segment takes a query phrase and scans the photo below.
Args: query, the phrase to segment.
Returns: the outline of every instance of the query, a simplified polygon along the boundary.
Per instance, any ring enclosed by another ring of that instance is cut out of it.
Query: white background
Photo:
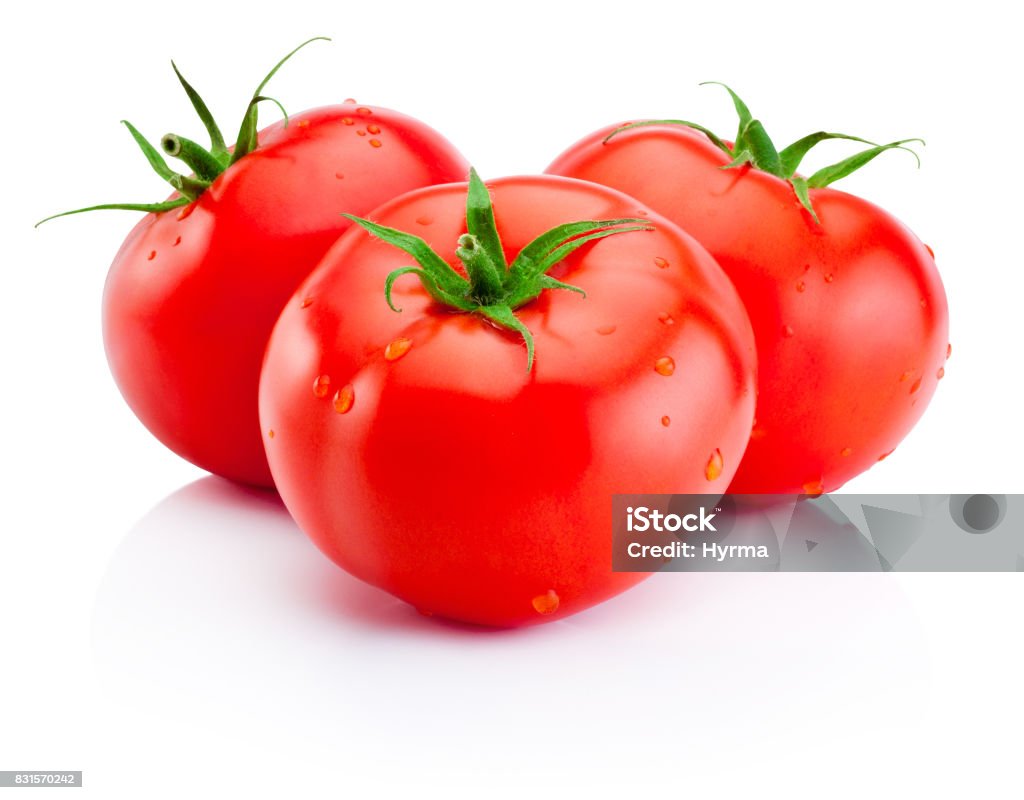
[[[31,228],[48,213],[96,202],[159,199],[166,193],[117,121],[126,116],[154,139],[167,130],[202,138],[167,62],[172,56],[230,130],[259,77],[286,50],[313,34],[332,35],[288,64],[269,88],[294,111],[351,97],[415,115],[446,133],[486,177],[541,170],[565,147],[597,126],[634,117],[688,117],[730,134],[735,120],[725,94],[696,82],[713,78],[733,84],[781,143],[822,127],[880,140],[919,135],[927,140],[920,171],[906,154],[890,153],[841,185],[889,208],[934,248],[950,299],[953,358],[926,417],[892,457],[846,487],[847,491],[1021,492],[1020,350],[1024,288],[1018,165],[1020,49],[1017,32],[992,3],[899,5],[891,3],[722,4],[558,2],[474,3],[290,2],[273,6],[180,2],[21,4],[7,10],[0,40],[3,92],[2,159],[2,540],[0,554],[0,769],[83,769],[88,797],[429,796],[442,785],[450,796],[786,796],[1021,796],[1022,586],[1019,575],[659,575],[617,600],[565,621],[522,632],[479,632],[433,622],[337,570],[317,553],[274,501],[208,477],[166,452],[132,417],[108,375],[99,334],[100,295],[107,265],[137,214],[100,212]],[[848,153],[841,144],[825,144],[809,168]]]

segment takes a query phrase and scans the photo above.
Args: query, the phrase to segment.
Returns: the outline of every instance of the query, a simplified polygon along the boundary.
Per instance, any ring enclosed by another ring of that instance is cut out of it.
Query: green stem
[[[489,305],[502,295],[502,278],[491,254],[484,248],[476,237],[468,233],[459,237],[456,255],[465,266],[472,287],[471,296],[473,300],[483,306]]]
[[[217,159],[213,154],[192,140],[170,133],[161,138],[161,149],[169,156],[177,158],[190,167],[199,179],[212,182],[223,170],[226,164]]]

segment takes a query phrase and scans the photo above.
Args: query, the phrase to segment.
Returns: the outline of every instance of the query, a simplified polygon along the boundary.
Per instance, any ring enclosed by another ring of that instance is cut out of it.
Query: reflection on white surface
[[[438,622],[344,573],[323,557],[295,526],[277,497],[206,477],[165,498],[129,532],[110,562],[93,615],[96,664],[108,701],[141,713],[193,723],[222,737],[258,737],[267,752],[299,742],[356,773],[396,762],[420,775],[467,769],[499,775],[522,769],[537,775],[575,765],[593,775],[634,769],[663,780],[684,753],[714,759],[721,751],[757,753],[759,743],[813,724],[814,736],[884,716],[888,727],[918,716],[924,703],[928,672],[921,631],[898,582],[888,575],[662,574],[608,603],[565,620],[525,630],[491,631]]]

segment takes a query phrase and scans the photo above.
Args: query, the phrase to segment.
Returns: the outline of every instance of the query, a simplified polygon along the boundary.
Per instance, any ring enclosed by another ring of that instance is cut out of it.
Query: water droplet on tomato
[[[675,321],[671,314],[667,312],[661,312],[658,316],[659,321],[666,325],[672,325]]]
[[[154,250],[148,254],[147,259],[147,260],[151,261],[155,259],[157,254],[158,253]]]
[[[784,325],[782,329],[782,336],[786,338],[790,338],[794,335],[794,331],[792,327],[788,325]]]
[[[267,434],[268,438],[273,439],[275,436],[275,432],[273,429],[269,429]]]
[[[796,291],[801,293],[805,291],[806,287],[806,283],[802,280],[796,283]]]
[[[951,344],[947,344],[946,358],[947,360],[951,357],[952,348]]]
[[[369,140],[370,145],[375,148],[379,148],[382,146],[382,142],[378,139],[374,138]]]
[[[344,174],[341,172],[336,172],[335,174],[335,178],[339,180],[344,179]]]
[[[304,309],[309,307],[313,302],[313,298],[307,297],[301,301],[300,308]]]
[[[346,414],[352,407],[354,403],[354,388],[351,384],[348,384],[336,392],[333,401],[334,410],[340,414]]]
[[[384,352],[384,358],[388,361],[394,361],[399,359],[406,355],[412,346],[413,342],[407,338],[401,337],[394,340],[387,345]]]
[[[912,376],[912,372],[908,371],[904,371],[901,375],[899,379],[900,382],[906,382]]]
[[[372,110],[366,107],[360,107],[356,109],[358,114],[363,115],[370,115],[373,113]]]
[[[595,331],[600,335],[608,335],[612,334],[617,330],[617,326],[613,325],[607,325],[596,328]]]
[[[804,494],[810,497],[818,497],[824,493],[824,487],[821,479],[820,478],[803,483],[802,489]]]
[[[182,237],[179,235],[172,244],[172,247],[176,247],[176,246],[180,245],[181,241],[182,241]]]
[[[914,394],[921,388],[922,380],[923,379],[919,378],[911,385],[910,394]]]
[[[354,119],[350,117],[345,117],[341,118],[342,125],[350,126],[354,125]]]
[[[432,224],[434,220],[431,216],[423,215],[424,216],[417,217],[415,221],[418,225],[427,226]]]
[[[532,600],[532,605],[536,612],[542,615],[549,615],[555,612],[559,608],[560,599],[557,593],[552,589],[550,589],[543,594],[535,596]]]
[[[811,266],[809,263],[804,265],[804,272],[809,272],[811,268]]]
[[[671,420],[669,416],[666,415],[661,417],[661,424],[665,427],[669,427],[671,423]]]
[[[894,452],[896,448],[893,449],[879,456],[877,460],[879,462],[883,461],[887,458]]]
[[[309,127],[311,121],[307,120],[302,120],[297,123],[297,127],[301,128],[305,128]]]
[[[190,204],[180,209],[176,217],[176,219],[180,221],[185,219],[190,216],[193,211],[195,207],[195,203],[190,203]]]
[[[920,300],[920,306],[923,308],[927,308],[928,303],[927,298],[923,297]]]
[[[830,283],[834,281],[834,276],[832,273],[828,273],[824,275],[824,279],[826,283]]]
[[[751,431],[750,440],[756,440],[763,439],[767,435],[767,431],[763,428],[757,426],[755,421],[755,424]]]
[[[840,451],[840,455],[844,457],[849,457],[852,453],[852,449],[849,447],[845,447]]]
[[[376,134],[380,133],[380,127],[375,124],[368,125],[366,130],[371,134]]]
[[[940,367],[937,372],[937,379],[940,380],[944,377],[945,373],[944,367]]]
[[[653,260],[655,265],[659,268],[664,269],[669,267],[669,262],[665,258],[661,257],[655,257]]]
[[[360,129],[356,131],[357,135],[362,136],[360,137],[365,137],[367,134],[365,130]]]
[[[350,104],[354,105],[358,102],[353,98],[348,98],[343,101],[345,105],[346,104]]]
[[[659,374],[665,376],[670,376],[674,373],[675,367],[675,362],[671,357],[665,356],[656,360],[654,369]]]
[[[928,252],[934,261],[935,257],[935,254],[933,250],[928,244],[924,244],[925,247]]]
[[[323,374],[317,376],[313,383],[313,392],[315,397],[322,398],[328,394],[331,381],[329,375]]]
[[[722,474],[724,463],[720,449],[716,448],[711,454],[705,468],[705,476],[708,481],[715,481]]]

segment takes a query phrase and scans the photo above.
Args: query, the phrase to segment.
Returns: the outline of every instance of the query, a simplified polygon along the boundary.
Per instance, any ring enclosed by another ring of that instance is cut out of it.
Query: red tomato
[[[428,613],[480,624],[506,626],[539,622],[574,613],[629,587],[645,575],[612,572],[611,498],[614,493],[722,492],[746,447],[753,412],[754,356],[750,325],[729,280],[701,247],[665,219],[650,213],[651,231],[625,231],[584,245],[557,264],[549,275],[587,292],[545,291],[514,312],[535,343],[532,365],[521,333],[483,319],[487,309],[452,314],[412,275],[399,276],[393,287],[395,313],[384,299],[385,277],[416,262],[405,252],[356,229],[345,233],[285,308],[270,340],[261,379],[260,411],[270,463],[280,494],[301,528],[339,565]],[[649,212],[621,193],[583,182],[543,176],[502,179],[490,183],[497,220],[499,273],[539,234],[567,222],[646,216]],[[398,198],[372,214],[375,223],[418,235],[464,276],[455,248],[467,252],[467,189],[465,184],[424,189]]]
[[[263,351],[278,314],[288,298],[350,222],[338,212],[364,213],[406,190],[463,179],[469,166],[447,140],[418,121],[387,109],[348,104],[312,110],[292,117],[287,128],[278,122],[260,134],[260,147],[227,170],[190,206],[145,216],[131,232],[111,265],[103,300],[104,339],[112,372],[129,405],[150,431],[173,451],[204,469],[240,482],[273,486],[259,430],[256,396]]]
[[[430,127],[397,112],[350,102],[299,113],[262,131],[248,153],[225,167],[231,155],[223,147],[222,173],[189,204],[148,214],[131,231],[111,264],[103,300],[103,334],[110,367],[123,396],[143,424],[171,450],[204,469],[239,482],[272,487],[259,427],[257,401],[259,373],[266,342],[283,305],[349,223],[340,212],[364,213],[395,196],[415,188],[465,179],[469,166],[453,146]],[[188,202],[178,195],[157,208]],[[173,184],[182,177],[160,173]],[[254,114],[249,132],[256,134]]]
[[[757,341],[759,392],[752,439],[729,491],[740,493],[818,493],[834,490],[890,453],[921,416],[943,374],[948,332],[947,303],[931,252],[912,232],[885,211],[855,196],[827,188],[809,188],[809,200],[820,222],[804,207],[789,181],[747,164],[724,170],[732,158],[698,131],[679,125],[657,125],[627,129],[604,141],[616,126],[594,133],[565,151],[546,171],[596,182],[628,192],[689,232],[708,249],[732,279],[750,315]]]

